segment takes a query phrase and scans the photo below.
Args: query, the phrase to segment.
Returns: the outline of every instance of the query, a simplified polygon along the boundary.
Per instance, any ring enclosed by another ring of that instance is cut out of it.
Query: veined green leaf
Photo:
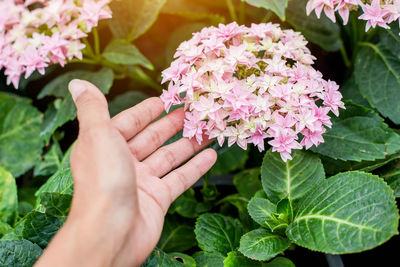
[[[321,162],[317,156],[309,152],[301,151],[294,151],[292,154],[293,159],[284,163],[279,154],[270,150],[265,154],[261,170],[261,178],[263,187],[269,199],[276,203],[283,198],[287,198],[291,201],[298,199],[305,194],[317,184],[324,179],[325,176],[323,167]]]
[[[397,233],[399,217],[393,193],[384,181],[378,177],[370,174],[357,171],[342,173],[323,181],[316,189],[300,200],[293,223],[288,226],[286,233],[289,239],[301,246],[314,250],[332,254],[354,253],[370,249],[381,244]]]
[[[0,266],[33,266],[38,259],[42,253],[42,249],[38,245],[34,244],[27,240],[14,240],[10,241],[0,241]]]
[[[53,174],[60,168],[61,168],[61,163],[63,156],[59,143],[55,140],[54,141],[54,142],[49,149],[42,160],[37,163],[34,169],[34,176],[45,176]]]
[[[400,58],[396,56],[388,49],[381,45],[375,45],[371,43],[361,43],[362,47],[358,53],[355,62],[355,69],[354,73],[357,83],[360,87],[361,93],[368,101],[370,105],[374,107],[382,114],[397,124],[400,124],[400,95]]]
[[[173,257],[175,259],[179,259],[183,262],[183,266],[186,267],[197,267],[196,261],[195,261],[193,257],[190,256],[183,253],[175,252],[170,253],[168,254]]]
[[[13,225],[17,217],[18,211],[18,207],[17,186],[15,180],[12,175],[12,174],[8,172],[4,169],[0,167],[0,222],[7,223]]]
[[[217,252],[225,254],[236,249],[239,245],[240,238],[243,232],[242,224],[236,219],[218,214],[203,214],[198,217],[195,228],[195,234],[200,248],[205,251],[210,252]]]
[[[391,129],[384,123],[383,119],[374,112],[356,104],[346,103],[346,110],[342,111],[339,117],[332,119],[333,124],[331,129],[328,129],[324,135],[325,142],[314,148],[312,150],[323,155],[328,156],[334,159],[357,161],[364,161],[362,160],[372,161],[378,159],[383,159],[387,156],[395,153],[400,150],[400,136]]]
[[[43,147],[43,141],[39,136],[43,116],[36,108],[29,104],[29,100],[9,94],[0,92],[0,163],[0,167],[3,167],[13,174],[14,177],[18,177],[34,166],[36,162],[39,158]]]
[[[270,231],[264,228],[260,228],[247,233],[243,235],[240,241],[240,246],[239,251],[249,258],[256,260],[262,260],[262,261],[271,259],[288,248],[291,242],[286,238],[276,234],[271,233]]]
[[[265,267],[295,267],[295,265],[292,261],[287,258],[281,257],[276,257],[271,261],[262,266]]]
[[[147,259],[141,266],[142,267],[155,267],[153,266],[162,267],[184,267],[183,263],[180,262],[176,260],[171,256],[161,250],[157,248],[155,248],[151,254]]]
[[[192,256],[194,257],[198,267],[224,267],[224,259],[226,258],[219,253],[217,252],[206,252],[200,251],[202,252],[197,252]]]
[[[270,228],[271,230],[276,226],[279,224],[279,221],[275,220],[277,219],[271,214],[276,213],[276,205],[269,201],[268,199],[256,197],[253,197],[250,201],[248,205],[248,211],[252,219],[262,226]]]

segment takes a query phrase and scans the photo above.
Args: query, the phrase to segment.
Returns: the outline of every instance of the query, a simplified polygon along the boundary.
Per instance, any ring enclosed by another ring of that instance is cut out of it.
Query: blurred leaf
[[[7,224],[13,225],[17,217],[18,211],[18,206],[17,187],[16,182],[11,173],[0,167],[0,222],[9,223]]]
[[[63,154],[59,144],[55,139],[54,142],[51,146],[49,150],[45,155],[43,159],[37,163],[34,169],[34,176],[47,176],[55,173],[61,166],[61,161],[63,157]]]
[[[132,107],[138,104],[149,97],[149,96],[141,92],[137,91],[128,91],[124,93],[117,96],[109,103],[109,107],[110,115],[114,116],[120,112],[127,109]]]
[[[297,206],[297,210],[294,221],[288,227],[286,233],[289,239],[299,245],[309,249],[331,254],[338,254],[360,252],[373,248],[388,240],[394,235],[398,233],[399,216],[392,190],[381,178],[367,173],[355,171],[342,173],[328,179],[321,183],[311,192],[301,199]]]
[[[169,253],[169,255],[173,257],[175,259],[179,259],[184,262],[183,263],[184,267],[196,267],[197,265],[195,260],[191,256],[181,253],[177,252]]]
[[[112,70],[108,68],[103,68],[96,72],[85,70],[70,71],[59,76],[46,85],[38,96],[39,99],[49,95],[62,98],[63,100],[57,100],[51,104],[46,111],[42,131],[40,134],[45,140],[47,142],[49,141],[51,136],[57,128],[69,121],[75,119],[76,115],[76,109],[72,99],[68,91],[68,84],[73,79],[87,80],[95,85],[105,94],[109,92],[114,80],[114,74]]]
[[[263,267],[295,267],[295,264],[290,260],[286,258],[282,257],[276,257],[271,261],[265,264],[263,264]]]
[[[113,0],[109,5],[112,11],[114,15],[112,19],[109,21],[110,29],[114,35],[119,38],[125,38],[131,41],[136,39],[147,31],[152,25],[156,20],[161,9],[166,2],[166,0]]]
[[[29,104],[29,100],[12,95],[0,92],[0,163],[0,167],[4,167],[16,177],[21,175],[34,166],[42,151],[43,143],[39,136],[43,116],[36,108]]]
[[[396,56],[400,59],[400,28],[396,25],[392,25],[394,26],[389,29],[385,29],[381,28],[379,33],[380,39],[380,44],[387,49],[388,49]]]
[[[282,21],[285,21],[286,17],[285,15],[285,11],[288,5],[289,0],[242,0],[250,5],[261,8],[265,8],[265,9],[273,11]]]
[[[59,218],[43,213],[36,211],[31,211],[24,219],[25,221],[22,233],[23,238],[28,240],[38,245],[43,248],[45,248],[53,237],[63,224],[63,220]]]
[[[155,248],[151,254],[141,266],[142,267],[184,267],[183,263],[180,262],[176,260],[171,256],[167,254],[161,250],[157,248]]]
[[[224,267],[237,267],[241,266],[246,267],[262,267],[262,263],[257,261],[252,260],[244,256],[239,252],[235,251],[231,251],[233,252],[229,252],[227,257],[224,261]]]
[[[262,187],[260,177],[260,168],[255,168],[253,169],[247,169],[243,171],[242,171],[234,176],[233,183],[235,186],[240,195],[241,195],[249,199],[259,190],[263,188]]]
[[[159,241],[157,247],[166,252],[183,252],[193,247],[197,244],[194,233],[194,227],[184,223],[178,221],[175,216],[166,216],[162,233]]]
[[[198,202],[195,197],[195,193],[193,189],[191,187],[190,189],[186,191],[174,201],[171,205],[169,209],[169,213],[173,213],[175,212],[184,217],[189,218],[195,218],[197,215],[196,208],[198,204]]]
[[[229,217],[218,214],[214,214],[208,213],[199,216],[196,222],[195,231],[196,238],[198,242],[199,247],[203,250],[209,252],[218,252],[224,254],[224,255],[231,251],[235,250],[239,245],[239,241],[242,234],[243,230],[242,226],[239,220]]]
[[[354,74],[341,86],[340,91],[344,98],[350,100],[355,103],[363,106],[369,108],[371,108],[367,100],[362,96],[359,88],[356,82]]]
[[[11,241],[0,241],[0,266],[8,266],[12,267],[17,266],[33,266],[38,259],[42,253],[42,249],[38,245],[34,244],[27,240],[15,240]]]
[[[341,48],[343,44],[340,33],[340,29],[338,25],[334,23],[323,14],[322,14],[320,19],[318,19],[314,12],[307,17],[306,10],[306,5],[308,0],[297,0],[295,1],[290,1],[290,2],[286,11],[287,18],[287,22],[293,26],[296,31],[300,31],[306,38],[308,40],[318,45],[327,51],[337,51]]]
[[[377,45],[370,43],[362,43],[361,49],[358,52],[355,61],[354,74],[358,85],[364,98],[368,100],[369,104],[375,108],[384,116],[388,118],[396,124],[400,124],[400,101],[400,58],[391,53],[392,48],[388,49],[382,45]],[[379,87],[379,91],[375,89]]]
[[[338,118],[332,118],[333,123],[332,128],[328,129],[324,135],[325,142],[316,147],[312,147],[311,150],[334,159],[357,161],[359,162],[365,160],[371,161],[379,159],[383,159],[387,156],[395,153],[400,150],[400,136],[387,126],[379,115],[371,110],[355,104],[346,103],[346,110],[343,110]]]
[[[226,151],[221,154],[218,155],[218,158],[215,164],[210,171],[211,174],[226,174],[236,170],[244,168],[246,162],[248,158],[248,150],[244,150],[238,146],[234,145]]]
[[[240,241],[240,246],[239,251],[249,258],[256,260],[262,260],[262,261],[271,259],[288,248],[291,242],[286,238],[276,234],[271,233],[270,231],[264,228],[260,228],[244,234]]]
[[[0,238],[6,233],[11,230],[12,230],[12,227],[8,224],[1,221],[0,222]]]
[[[293,159],[286,162],[282,160],[279,153],[270,150],[265,154],[261,170],[261,177],[263,188],[270,200],[276,203],[282,199],[287,198],[291,201],[298,199],[308,192],[317,184],[323,180],[325,176],[323,166],[319,158],[315,154],[308,152],[297,150],[292,153]]]
[[[202,252],[196,252],[193,256],[197,264],[197,267],[224,267],[224,259],[226,258],[219,253],[215,252],[206,252],[200,251]]]
[[[111,62],[116,64],[133,65],[140,65],[150,70],[154,70],[154,67],[150,61],[132,44],[125,40],[117,39],[113,39],[107,46],[102,54],[104,58]]]

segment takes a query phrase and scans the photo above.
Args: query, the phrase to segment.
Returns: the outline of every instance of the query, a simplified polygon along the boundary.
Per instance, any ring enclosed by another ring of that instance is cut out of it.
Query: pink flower
[[[371,4],[371,5],[366,4],[368,5],[361,4],[361,6],[364,12],[359,18],[360,19],[367,20],[366,29],[367,32],[371,27],[375,28],[377,25],[384,28],[389,28],[385,19],[389,14],[389,12],[381,7],[380,2],[382,1],[378,0],[373,0]]]
[[[227,138],[228,146],[235,144],[247,150],[247,144],[252,143],[261,151],[265,149],[265,140],[268,139],[273,151],[278,151],[284,161],[291,159],[291,151],[323,142],[322,134],[325,130],[324,126],[332,127],[328,112],[338,113],[338,108],[344,108],[337,84],[323,79],[322,74],[314,69],[311,65],[314,59],[311,55],[304,37],[292,30],[282,30],[276,25],[270,23],[266,24],[253,25],[249,28],[234,23],[224,26],[204,28],[201,32],[193,34],[193,38],[180,44],[176,55],[176,59],[169,68],[162,72],[163,83],[169,81],[168,90],[164,90],[161,98],[164,102],[167,112],[173,104],[185,103],[186,116],[183,133],[184,137],[195,138],[201,144],[204,135],[210,139],[216,138],[221,147]],[[315,104],[318,99],[324,100],[320,107]],[[302,137],[301,144],[297,141]]]

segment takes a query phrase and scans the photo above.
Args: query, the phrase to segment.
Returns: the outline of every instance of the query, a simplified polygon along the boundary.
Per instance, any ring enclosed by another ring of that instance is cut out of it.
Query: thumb
[[[101,91],[95,86],[89,82],[83,80],[75,79],[69,82],[69,90],[74,101],[77,109],[77,115],[79,123],[80,130],[87,128],[91,128],[104,125],[110,122],[110,117],[108,109],[108,105],[105,97]]]

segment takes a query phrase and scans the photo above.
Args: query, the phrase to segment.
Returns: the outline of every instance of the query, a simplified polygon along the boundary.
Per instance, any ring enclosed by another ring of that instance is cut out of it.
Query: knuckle
[[[152,144],[157,146],[158,145],[162,143],[162,141],[160,140],[162,140],[159,132],[155,130],[152,130],[150,133],[150,140],[152,143]]]
[[[186,176],[185,174],[178,170],[174,173],[176,174],[176,178],[179,182],[178,184],[182,186],[182,192],[187,190],[188,188],[188,187]]]
[[[163,157],[167,163],[170,168],[174,168],[176,166],[177,162],[177,160],[175,154],[170,150],[166,148],[163,148],[162,151]]]

